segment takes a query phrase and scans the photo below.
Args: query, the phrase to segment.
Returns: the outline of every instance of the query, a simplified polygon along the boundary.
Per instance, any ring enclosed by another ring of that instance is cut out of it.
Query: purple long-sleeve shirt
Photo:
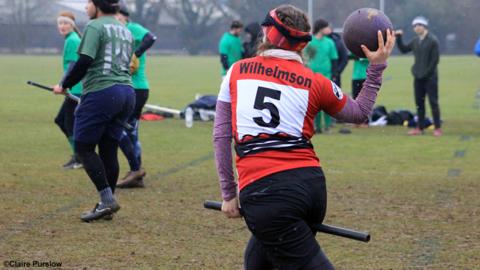
[[[237,183],[234,176],[233,169],[231,141],[232,143],[232,125],[231,104],[218,100],[216,107],[216,115],[214,125],[213,140],[215,151],[215,161],[223,200],[228,201],[237,196]],[[387,65],[386,63],[383,64],[370,65],[367,69],[367,77],[359,94],[354,101],[350,96],[342,110],[332,117],[345,122],[356,123],[364,123],[372,112],[375,101],[382,82],[382,75]]]

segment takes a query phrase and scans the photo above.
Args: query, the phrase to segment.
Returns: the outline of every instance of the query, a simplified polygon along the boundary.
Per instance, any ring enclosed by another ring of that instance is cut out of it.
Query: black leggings
[[[423,79],[414,79],[415,104],[416,103],[418,119],[418,126],[420,129],[424,129],[425,121],[425,99],[427,95],[429,100],[435,128],[441,128],[440,111],[438,100],[438,78],[435,74],[435,76],[429,78]]]
[[[267,254],[261,243],[252,235],[248,243],[245,251],[244,260],[244,270],[272,270],[274,269],[273,265],[269,259]],[[335,269],[322,250],[320,250],[307,264],[299,269],[306,270],[331,270]]]
[[[135,107],[133,112],[130,117],[130,121],[134,120],[138,120],[140,119],[143,108],[147,101],[149,96],[149,89],[135,89]]]
[[[54,121],[59,127],[68,139],[69,138],[73,136],[74,116],[74,112],[78,103],[66,97]]]
[[[129,131],[125,130],[123,135],[119,143],[120,148],[123,153],[127,159],[130,167],[130,171],[136,171],[140,169],[141,165],[141,147],[139,142],[138,135],[139,121],[143,107],[148,99],[149,93],[149,89],[135,89],[135,107],[133,112],[128,120],[129,124],[135,128]]]
[[[95,184],[97,191],[100,191],[106,188],[110,187],[113,193],[115,189],[119,174],[119,167],[117,154],[118,148],[118,141],[106,135],[103,136],[98,144],[99,153],[98,155],[95,151],[96,144],[88,144],[77,141],[75,141],[76,152],[85,169],[92,182]]]
[[[284,171],[270,175],[248,185],[240,193],[240,202],[246,224],[253,235],[247,247],[245,255],[245,269],[269,269],[271,265],[276,269],[319,269],[318,266],[323,265],[324,269],[333,269],[333,267],[321,250],[315,238],[316,231],[312,228],[314,224],[322,223],[326,212],[327,198],[325,180],[321,167],[307,167]]]

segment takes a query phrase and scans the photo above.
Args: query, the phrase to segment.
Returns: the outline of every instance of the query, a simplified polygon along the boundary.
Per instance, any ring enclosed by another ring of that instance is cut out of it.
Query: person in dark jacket
[[[341,87],[342,86],[341,77],[343,70],[347,67],[348,61],[348,52],[347,48],[343,42],[342,36],[339,34],[334,32],[330,23],[328,23],[327,27],[324,28],[323,31],[324,34],[332,39],[335,44],[335,48],[337,48],[338,59],[337,62],[337,69],[335,74],[332,74],[332,79],[334,83]]]
[[[256,56],[258,45],[261,41],[263,36],[262,28],[258,22],[252,22],[246,26],[244,30],[246,34],[246,40],[243,44],[243,47],[244,51],[243,58],[248,58]]]
[[[395,31],[397,38],[397,45],[401,53],[413,52],[415,61],[412,69],[412,73],[414,77],[414,83],[415,101],[417,109],[418,121],[417,127],[409,131],[408,135],[420,135],[424,134],[425,105],[425,98],[428,94],[428,97],[434,121],[435,130],[433,134],[437,137],[442,135],[440,115],[440,110],[438,102],[438,75],[437,66],[439,62],[439,44],[437,39],[428,29],[428,20],[421,16],[415,18],[412,22],[413,29],[417,36],[407,44],[404,44],[402,39],[403,31],[399,30]]]
[[[341,75],[347,65],[348,61],[348,52],[346,48],[340,35],[340,34],[333,32],[330,32],[332,33],[327,35],[334,41],[337,51],[339,57],[338,61],[337,74],[333,74],[332,78],[337,85],[341,87]],[[331,31],[331,28],[327,26],[327,29],[330,29],[329,31]]]

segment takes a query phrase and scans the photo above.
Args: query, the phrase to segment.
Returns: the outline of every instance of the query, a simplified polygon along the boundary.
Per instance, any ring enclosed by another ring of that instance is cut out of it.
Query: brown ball
[[[343,30],[343,39],[346,46],[352,53],[361,58],[366,58],[360,46],[363,44],[371,51],[376,51],[378,48],[378,41],[377,34],[378,30],[382,31],[384,42],[386,41],[386,30],[389,29],[393,31],[393,26],[389,18],[381,11],[373,8],[362,8],[353,12],[349,15],[344,23]]]

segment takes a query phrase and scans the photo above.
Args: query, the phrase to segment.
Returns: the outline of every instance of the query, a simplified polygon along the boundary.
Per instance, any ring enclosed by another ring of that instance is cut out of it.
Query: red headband
[[[267,15],[263,23],[261,24],[263,27],[265,35],[268,41],[274,45],[285,50],[298,51],[302,50],[308,43],[312,39],[310,33],[297,30],[287,26],[277,18],[276,11],[277,10],[273,9]]]

